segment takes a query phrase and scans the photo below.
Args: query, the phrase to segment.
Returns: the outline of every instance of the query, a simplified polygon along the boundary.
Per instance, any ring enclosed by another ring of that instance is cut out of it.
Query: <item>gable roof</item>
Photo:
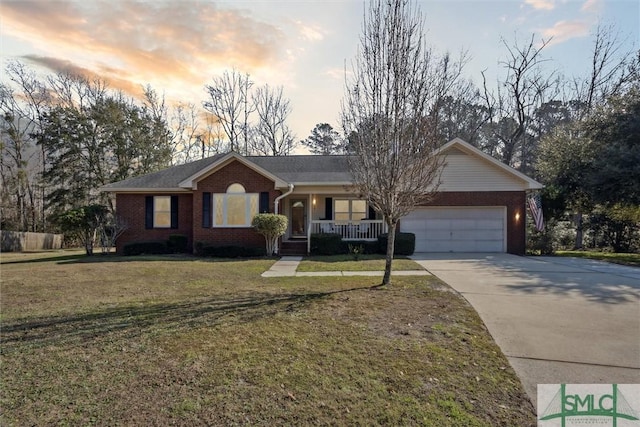
[[[197,182],[233,161],[238,161],[250,168],[274,181],[276,188],[286,188],[288,184],[301,185],[331,185],[342,186],[352,183],[348,165],[349,156],[339,155],[246,156],[232,152],[218,155],[185,164],[175,166],[156,172],[105,185],[99,190],[111,192],[141,192],[145,191],[164,192],[173,192],[190,191],[197,188]],[[436,150],[435,154],[447,155],[458,150],[484,163],[489,168],[484,171],[496,171],[517,184],[519,190],[543,188],[541,184],[516,170],[504,164],[460,139],[456,138]]]

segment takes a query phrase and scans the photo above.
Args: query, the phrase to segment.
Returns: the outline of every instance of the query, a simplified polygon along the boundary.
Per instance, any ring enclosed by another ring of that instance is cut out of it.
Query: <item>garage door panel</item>
[[[414,230],[416,230],[416,232],[423,232],[427,230],[427,225],[425,221],[423,221],[415,219],[403,219],[402,224],[403,228]]]
[[[506,209],[502,207],[448,207],[446,208],[421,208],[411,213],[401,221],[401,230],[416,234],[416,252],[505,252],[505,222]]]
[[[448,230],[429,230],[428,233],[427,233],[423,235],[428,236],[428,239],[433,240],[451,240],[451,232]]]
[[[425,223],[426,230],[437,230],[450,229],[451,227],[451,220],[447,219],[427,219],[422,221]]]
[[[502,219],[485,219],[481,220],[477,220],[476,223],[476,228],[484,229],[503,230],[504,222]]]

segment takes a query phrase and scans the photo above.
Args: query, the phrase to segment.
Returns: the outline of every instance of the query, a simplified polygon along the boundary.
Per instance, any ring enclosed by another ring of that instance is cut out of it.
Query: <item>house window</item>
[[[367,207],[367,203],[365,200],[343,199],[336,199],[334,203],[334,208],[335,214],[333,219],[337,222],[341,222],[345,223],[350,221],[353,222],[357,222],[362,219],[366,219],[368,214]]]
[[[171,196],[154,196],[153,221],[153,228],[170,228],[171,224]]]
[[[166,196],[145,196],[145,228],[149,229],[156,228],[178,228],[178,196]]]
[[[241,184],[235,183],[229,186],[226,193],[217,193],[213,194],[213,225],[216,227],[250,227],[253,217],[258,213],[259,203],[259,193],[246,193],[244,188]]]

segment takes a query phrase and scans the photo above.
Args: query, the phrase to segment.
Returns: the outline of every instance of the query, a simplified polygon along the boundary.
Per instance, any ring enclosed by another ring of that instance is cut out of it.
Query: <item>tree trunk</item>
[[[574,249],[578,250],[583,248],[583,217],[581,212],[579,212],[574,215],[574,221],[576,225],[576,237],[575,242]]]
[[[382,285],[389,285],[392,268],[392,263],[394,255],[395,234],[396,230],[397,222],[389,223],[388,221],[388,235],[386,257],[385,270],[383,278]]]

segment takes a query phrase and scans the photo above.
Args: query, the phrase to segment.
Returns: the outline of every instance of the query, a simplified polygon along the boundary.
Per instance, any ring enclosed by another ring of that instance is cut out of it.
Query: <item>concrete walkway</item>
[[[280,260],[276,261],[269,270],[266,271],[260,276],[265,277],[298,277],[321,276],[383,276],[384,271],[333,271],[311,272],[296,272],[302,257],[296,256],[283,256]],[[400,270],[398,271],[392,271],[392,276],[406,276],[431,275],[427,270]]]
[[[504,254],[415,254],[411,258],[463,295],[476,310],[523,383],[525,389],[535,405],[537,384],[640,383],[640,269],[578,258],[546,257],[527,257]]]

